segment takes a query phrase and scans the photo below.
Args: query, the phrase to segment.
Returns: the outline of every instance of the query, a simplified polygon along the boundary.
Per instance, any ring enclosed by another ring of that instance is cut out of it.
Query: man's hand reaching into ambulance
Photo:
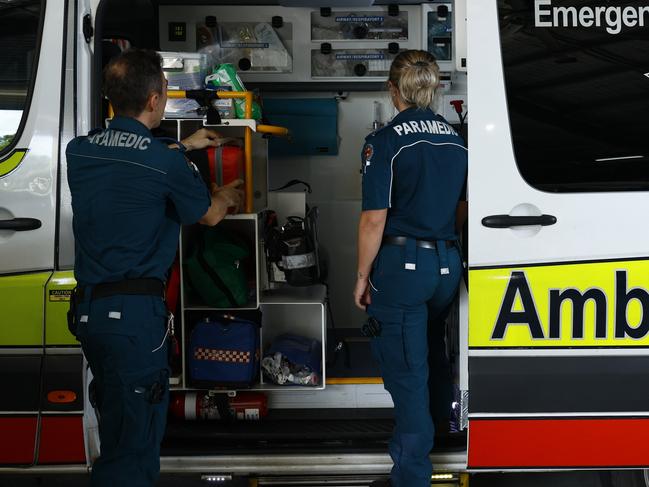
[[[199,221],[199,223],[210,226],[214,226],[224,218],[230,208],[234,208],[234,213],[238,213],[243,205],[244,193],[241,188],[244,180],[238,179],[226,185],[219,187],[213,183],[210,188],[212,203],[205,215]]]
[[[210,147],[218,147],[223,139],[223,136],[213,130],[205,128],[201,128],[188,137],[182,140],[181,142],[185,147],[187,151],[204,149]]]
[[[212,196],[220,199],[227,208],[234,208],[234,212],[237,213],[241,211],[244,199],[244,192],[242,188],[244,181],[240,179],[238,179],[220,187],[213,183],[212,182],[210,189]]]

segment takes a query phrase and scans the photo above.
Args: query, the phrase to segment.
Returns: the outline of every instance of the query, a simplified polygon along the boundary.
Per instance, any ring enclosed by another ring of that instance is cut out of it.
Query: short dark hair
[[[103,93],[111,103],[115,113],[119,115],[136,116],[143,112],[150,94],[154,92],[162,94],[162,58],[156,51],[144,49],[128,49],[111,60],[103,71]]]

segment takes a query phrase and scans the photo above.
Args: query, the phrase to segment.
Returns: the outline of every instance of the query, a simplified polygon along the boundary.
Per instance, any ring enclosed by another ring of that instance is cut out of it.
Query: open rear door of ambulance
[[[51,335],[51,329],[47,327],[50,303],[60,299],[54,294],[47,294],[55,267],[56,211],[59,163],[61,99],[65,14],[68,2],[60,0],[0,0],[0,384],[0,468],[23,467],[36,463],[45,464],[58,463],[70,449],[68,444],[60,444],[61,433],[69,436],[67,406],[58,399],[62,377],[66,375],[59,365],[65,360],[59,350],[49,353],[44,346]]]
[[[649,466],[649,319],[649,154],[649,0],[620,2],[569,0],[468,0],[469,99],[471,104],[469,182],[470,219],[469,404],[469,441],[468,468],[474,469],[616,468]]]

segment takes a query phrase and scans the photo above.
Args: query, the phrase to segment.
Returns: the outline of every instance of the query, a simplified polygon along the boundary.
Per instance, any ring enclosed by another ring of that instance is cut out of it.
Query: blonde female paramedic
[[[456,210],[465,180],[467,168],[467,151],[462,139],[445,119],[431,109],[439,82],[439,69],[432,55],[424,51],[411,50],[400,53],[393,61],[390,69],[388,85],[392,101],[399,112],[389,124],[368,136],[362,152],[363,172],[363,194],[358,241],[358,274],[354,294],[356,305],[366,310],[370,318],[366,330],[371,336],[372,353],[380,365],[385,388],[390,393],[394,403],[395,429],[389,445],[389,451],[394,463],[389,482],[378,482],[374,484],[396,487],[429,487],[432,470],[429,453],[433,445],[434,429],[429,409],[427,322],[437,322],[456,294],[462,272],[455,227]]]

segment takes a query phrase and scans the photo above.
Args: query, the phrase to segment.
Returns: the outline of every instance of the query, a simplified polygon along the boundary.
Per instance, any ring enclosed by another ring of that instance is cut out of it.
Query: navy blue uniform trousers
[[[453,303],[457,297],[457,292],[447,307],[440,311],[435,303],[429,303],[428,318],[428,359],[430,372],[428,383],[429,387],[430,409],[433,420],[436,427],[441,426],[441,432],[435,431],[436,435],[448,433],[452,414],[452,404],[454,400],[454,381],[452,367],[447,351],[446,320],[452,308]]]
[[[85,298],[77,307],[78,329],[77,334],[93,374],[96,404],[99,415],[100,456],[93,464],[90,485],[94,487],[152,487],[160,472],[160,443],[164,434],[169,398],[169,375],[166,337],[167,315],[162,297],[134,295],[119,295],[92,300]]]
[[[385,388],[391,395],[394,405],[395,429],[388,449],[394,464],[391,474],[392,487],[429,487],[432,470],[429,454],[433,444],[434,428],[429,407],[429,375],[427,327],[428,312],[434,315],[441,314],[454,299],[461,277],[461,259],[456,248],[441,249],[442,267],[448,267],[448,274],[440,274],[440,257],[437,250],[417,247],[408,250],[406,246],[384,245],[375,260],[371,278],[371,303],[368,307],[368,314],[381,322],[381,335],[371,341],[373,355],[380,365]],[[414,260],[416,265],[414,270],[405,269],[405,264]]]

